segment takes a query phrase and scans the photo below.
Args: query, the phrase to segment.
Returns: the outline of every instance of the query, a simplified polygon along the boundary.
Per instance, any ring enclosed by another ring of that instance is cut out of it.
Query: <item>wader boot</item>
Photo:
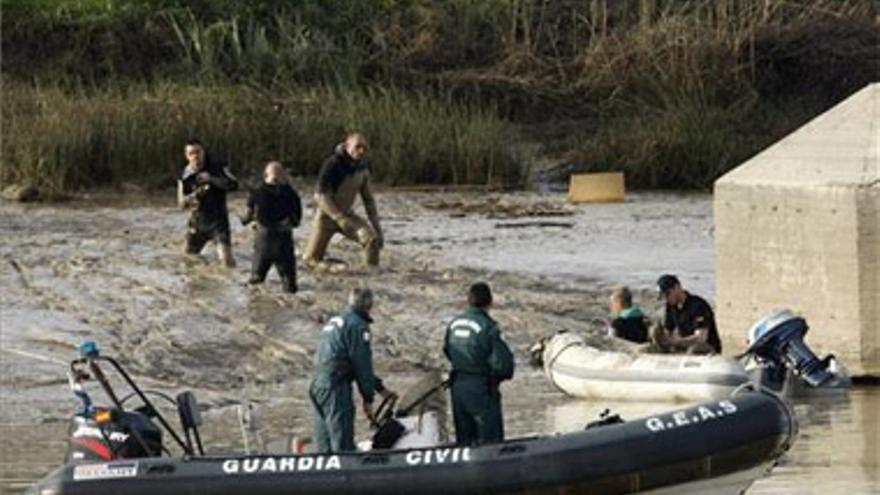
[[[504,437],[503,419],[501,405],[501,396],[497,386],[491,385],[488,377],[478,375],[462,374],[456,374],[451,386],[451,392],[453,412],[456,435],[456,444],[461,445],[477,445],[502,441]]]
[[[222,243],[218,243],[217,248],[218,256],[221,262],[228,268],[234,268],[236,264],[231,248],[231,244]]]
[[[364,248],[364,255],[365,263],[369,266],[377,266],[379,262],[379,246],[377,237],[371,226],[362,218],[351,213],[347,217],[348,222],[345,230],[341,229],[337,223],[327,215],[319,211],[315,214],[312,228],[312,232],[307,245],[304,260],[309,266],[313,266],[323,260],[329,243],[336,233],[340,233],[349,239],[355,241]]]

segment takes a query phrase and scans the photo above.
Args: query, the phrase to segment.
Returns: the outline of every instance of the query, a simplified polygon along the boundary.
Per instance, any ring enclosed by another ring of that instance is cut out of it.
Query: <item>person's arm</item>
[[[292,195],[292,200],[290,220],[292,226],[296,227],[300,226],[302,218],[302,205],[301,200],[297,192],[291,187]]]
[[[247,225],[251,223],[255,220],[256,214],[256,196],[259,192],[256,190],[252,190],[249,196],[246,204],[247,208],[245,215],[240,218],[242,225]]]
[[[372,191],[370,183],[370,175],[367,175],[363,183],[360,191],[368,219],[370,222],[377,236],[381,248],[384,242],[383,232],[381,228],[379,216],[376,203]]]
[[[708,329],[711,321],[714,321],[714,316],[711,307],[706,303],[701,300],[698,300],[699,305],[693,322],[695,328],[692,335],[685,337],[680,337],[679,340],[682,344],[689,346],[695,344],[702,344],[708,342],[709,331]]]
[[[207,183],[213,186],[226,191],[234,191],[238,189],[239,183],[228,167],[222,167],[219,174],[208,173]]]
[[[493,325],[487,329],[490,340],[491,349],[488,361],[489,367],[493,380],[499,382],[513,378],[515,365],[513,353],[501,337],[500,332],[496,325]]]
[[[203,189],[199,187],[192,191],[188,191],[189,188],[186,186],[184,178],[183,179],[178,180],[178,187],[177,198],[178,206],[183,209],[189,209],[198,206],[199,195]]]
[[[349,355],[358,389],[366,404],[373,402],[375,392],[385,390],[382,382],[374,373],[370,341],[371,337],[371,333],[366,326],[361,326],[349,329],[347,336]]]
[[[623,319],[619,317],[612,319],[608,326],[608,336],[616,338],[622,338],[623,323]]]

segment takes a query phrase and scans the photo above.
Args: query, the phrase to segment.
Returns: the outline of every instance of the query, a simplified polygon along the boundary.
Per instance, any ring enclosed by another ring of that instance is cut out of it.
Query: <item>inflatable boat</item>
[[[181,426],[173,429],[113,359],[94,354],[72,363],[72,387],[85,407],[74,417],[67,464],[50,473],[27,492],[34,495],[172,494],[225,495],[239,494],[318,495],[521,494],[589,493],[594,495],[642,493],[657,494],[709,493],[739,494],[769,470],[790,445],[796,429],[791,409],[774,394],[746,390],[725,399],[630,421],[614,417],[591,423],[582,431],[561,435],[524,438],[480,446],[440,445],[411,448],[378,449],[367,452],[328,454],[251,455],[236,453],[204,455],[198,433],[198,409],[191,393],[185,392],[176,398]],[[145,406],[127,411],[105,379],[99,362],[117,367]],[[114,405],[108,408],[94,406],[81,384],[87,373],[101,383]],[[171,437],[174,445],[163,444],[163,431]],[[171,447],[183,453],[170,455]]]
[[[591,399],[696,402],[727,397],[736,388],[751,381],[740,361],[720,356],[703,356],[633,353],[604,351],[588,345],[581,336],[562,331],[543,343],[542,359],[545,375],[556,388],[571,396]]]
[[[807,396],[845,392],[851,383],[843,367],[831,355],[819,360],[803,340],[808,328],[804,319],[786,310],[774,310],[754,325],[748,332],[750,346],[742,355],[732,358],[715,355],[706,356],[606,351],[590,346],[583,337],[567,332],[560,332],[533,347],[534,361],[542,366],[546,376],[555,387],[568,395],[590,399],[693,402],[724,397],[740,386],[752,382],[786,397]]]

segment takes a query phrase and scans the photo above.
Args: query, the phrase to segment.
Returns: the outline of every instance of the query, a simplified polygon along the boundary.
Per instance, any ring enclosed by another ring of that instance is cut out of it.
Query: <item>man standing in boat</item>
[[[271,161],[266,166],[264,173],[264,182],[259,188],[252,191],[247,203],[248,210],[242,221],[244,226],[256,220],[257,224],[251,275],[249,284],[263,284],[270,268],[274,264],[287,292],[297,293],[297,283],[292,229],[299,226],[302,214],[300,197],[291,186],[281,163],[277,161]]]
[[[489,312],[493,302],[490,287],[484,282],[472,284],[468,292],[469,308],[450,323],[446,330],[444,352],[452,366],[451,391],[456,440],[459,445],[475,445],[502,441],[504,437],[503,417],[499,383],[512,378],[515,366],[513,354],[501,337],[497,323],[490,317]]]
[[[666,300],[664,321],[662,327],[656,328],[652,336],[656,344],[665,352],[697,354],[721,353],[722,348],[713,312],[710,306],[703,298],[685,291],[675,275],[665,274],[658,279],[659,298]]]
[[[615,317],[610,323],[610,335],[614,337],[627,340],[636,343],[644,343],[648,341],[648,331],[644,314],[638,306],[634,306],[632,302],[632,294],[628,287],[623,286],[614,290],[611,295],[609,306],[611,312]]]
[[[206,155],[204,147],[198,139],[192,139],[186,142],[184,151],[187,162],[178,183],[178,203],[180,207],[190,211],[185,248],[185,253],[195,255],[200,253],[208,241],[213,240],[217,243],[218,257],[228,267],[235,267],[235,262],[231,248],[231,238],[227,204],[227,192],[237,190],[239,184],[227,167]]]
[[[324,258],[328,244],[335,233],[339,233],[363,246],[367,266],[376,267],[379,263],[379,253],[383,246],[383,236],[376,204],[370,185],[370,169],[364,158],[367,151],[367,139],[361,134],[356,132],[348,135],[343,143],[338,145],[333,155],[324,162],[320,170],[315,195],[317,205],[311,233],[304,256],[305,263],[310,266],[317,266]],[[354,212],[353,207],[358,195],[361,196],[369,223]]]
[[[363,410],[368,419],[373,419],[373,401],[376,392],[385,399],[395,394],[384,387],[382,382],[373,372],[370,325],[373,321],[370,315],[374,298],[371,289],[352,289],[349,298],[349,308],[343,315],[331,318],[322,329],[314,360],[315,374],[309,389],[309,395],[315,413],[316,445],[317,452],[323,453],[349,451],[355,451],[354,434],[355,407],[352,395],[352,381],[356,383],[363,400]]]

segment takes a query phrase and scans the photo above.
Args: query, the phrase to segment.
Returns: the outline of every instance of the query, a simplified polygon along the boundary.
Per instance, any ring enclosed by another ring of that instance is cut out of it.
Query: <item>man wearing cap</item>
[[[659,298],[666,301],[664,322],[662,327],[656,328],[652,337],[656,345],[666,352],[678,353],[701,354],[721,353],[722,348],[712,309],[703,298],[685,291],[675,275],[665,274],[658,279]]]

